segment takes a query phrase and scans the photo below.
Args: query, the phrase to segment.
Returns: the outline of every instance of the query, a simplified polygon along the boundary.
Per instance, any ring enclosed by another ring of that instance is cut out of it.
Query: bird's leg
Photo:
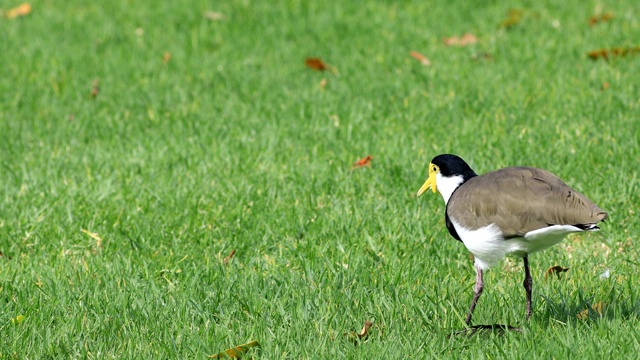
[[[478,300],[483,290],[483,274],[482,269],[476,268],[477,273],[476,282],[474,290],[474,296],[470,308],[469,312],[466,318],[466,324],[470,326],[473,312],[476,306]]]
[[[532,312],[532,279],[529,266],[528,257],[526,256],[523,258],[524,262],[525,278],[523,282],[523,285],[526,291],[527,308],[526,311],[526,319],[529,320],[531,316]]]

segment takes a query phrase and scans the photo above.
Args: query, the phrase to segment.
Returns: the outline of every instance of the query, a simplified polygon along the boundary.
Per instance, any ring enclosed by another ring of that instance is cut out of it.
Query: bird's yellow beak
[[[428,178],[419,190],[417,194],[418,198],[420,196],[430,188],[435,194],[436,190],[436,173],[433,169],[433,168],[432,164],[429,164],[429,176]]]

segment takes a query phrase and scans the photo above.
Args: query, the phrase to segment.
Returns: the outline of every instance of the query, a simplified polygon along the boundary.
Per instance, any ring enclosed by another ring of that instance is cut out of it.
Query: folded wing
[[[509,167],[475,177],[467,181],[454,192],[447,206],[448,215],[457,220],[464,228],[477,229],[495,223],[503,232],[505,238],[519,237],[531,231],[554,225],[572,225],[586,229],[598,228],[595,224],[607,218],[607,214],[584,195],[572,189],[554,174],[542,169],[523,167]],[[449,209],[454,209],[455,213]]]

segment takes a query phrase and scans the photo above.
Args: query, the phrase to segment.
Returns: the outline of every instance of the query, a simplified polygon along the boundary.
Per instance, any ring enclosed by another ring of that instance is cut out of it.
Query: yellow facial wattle
[[[439,171],[438,167],[437,166],[430,163],[429,166],[429,176],[428,178],[419,190],[416,196],[420,196],[430,188],[435,193],[437,189],[436,186],[436,175]]]

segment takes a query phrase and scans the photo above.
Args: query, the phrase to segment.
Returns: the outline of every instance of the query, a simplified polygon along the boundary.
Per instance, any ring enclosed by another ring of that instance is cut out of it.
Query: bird
[[[584,195],[568,186],[557,176],[546,170],[530,167],[508,167],[479,175],[459,156],[451,154],[442,154],[434,157],[428,165],[428,177],[417,193],[418,197],[429,190],[440,193],[445,203],[445,224],[451,236],[464,244],[473,256],[476,275],[474,294],[465,322],[467,326],[471,326],[473,313],[484,288],[483,273],[501,261],[508,255],[523,258],[525,277],[523,283],[526,293],[526,321],[532,316],[532,280],[528,255],[541,251],[561,242],[567,234],[599,230],[598,224],[606,220],[609,215]]]

